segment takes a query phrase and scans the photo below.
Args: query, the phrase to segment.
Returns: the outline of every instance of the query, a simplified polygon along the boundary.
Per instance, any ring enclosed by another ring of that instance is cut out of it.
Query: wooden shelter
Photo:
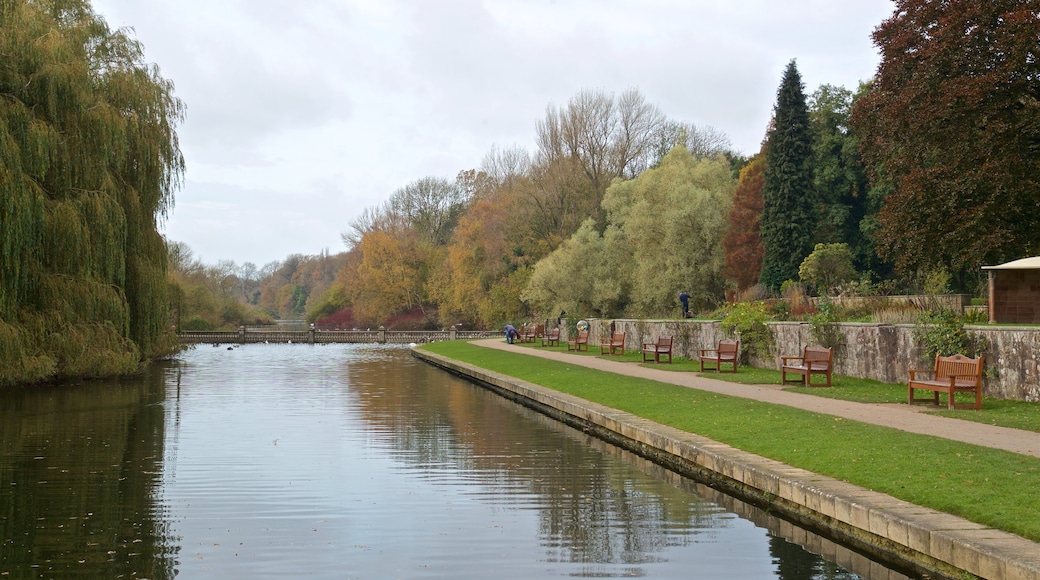
[[[1040,324],[1040,256],[1017,260],[996,266],[983,266],[982,269],[989,271],[989,300],[988,307],[990,323],[1033,323]]]

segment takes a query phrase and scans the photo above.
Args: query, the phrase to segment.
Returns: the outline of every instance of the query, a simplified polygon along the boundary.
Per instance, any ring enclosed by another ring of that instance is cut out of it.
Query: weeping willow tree
[[[157,224],[166,216],[185,168],[174,127],[184,115],[183,103],[174,96],[172,83],[160,76],[158,68],[145,62],[141,45],[123,30],[111,31],[85,0],[0,0],[0,385],[65,377],[112,375],[135,371],[142,361],[167,353],[175,346],[170,328],[165,244]]]

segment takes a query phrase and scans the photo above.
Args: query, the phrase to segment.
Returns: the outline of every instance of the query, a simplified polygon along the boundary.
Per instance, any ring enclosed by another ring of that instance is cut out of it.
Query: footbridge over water
[[[259,330],[242,327],[235,331],[189,331],[178,333],[182,344],[239,344],[264,343],[309,344],[352,343],[365,344],[418,344],[446,340],[491,338],[502,335],[497,331],[462,331],[454,329],[439,331],[397,331],[381,329],[371,330],[323,330],[317,329],[295,330],[283,330],[275,328],[270,330]]]

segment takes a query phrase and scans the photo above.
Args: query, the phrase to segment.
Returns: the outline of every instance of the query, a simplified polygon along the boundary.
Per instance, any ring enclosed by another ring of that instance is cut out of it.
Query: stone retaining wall
[[[842,338],[835,350],[835,374],[872,379],[890,383],[906,382],[909,368],[931,368],[931,364],[921,361],[922,351],[913,336],[914,325],[899,325],[856,323],[835,324]],[[986,345],[983,389],[984,395],[1004,399],[1040,402],[1040,327],[1006,327],[970,326],[965,328],[971,336],[985,340]],[[644,342],[654,342],[660,334],[669,335],[675,338],[673,349],[676,356],[696,359],[701,349],[715,347],[720,339],[731,338],[723,333],[718,321],[608,319],[590,319],[590,345],[599,345],[600,337],[609,335],[612,323],[616,332],[626,332],[626,349],[638,351]],[[774,349],[765,357],[757,357],[750,361],[751,366],[779,369],[781,356],[799,355],[805,345],[814,344],[809,323],[779,322],[768,324],[773,336]]]

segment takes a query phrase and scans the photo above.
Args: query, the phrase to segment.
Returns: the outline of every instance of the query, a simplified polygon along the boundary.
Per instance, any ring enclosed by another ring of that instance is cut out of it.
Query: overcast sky
[[[426,176],[453,179],[459,171],[478,168],[488,150],[519,145],[534,153],[535,125],[550,104],[560,106],[584,88],[617,93],[634,86],[670,119],[714,127],[729,136],[735,150],[748,154],[759,151],[785,65],[795,58],[808,94],[824,83],[854,88],[875,73],[879,57],[869,34],[894,8],[889,0],[95,0],[93,6],[113,28],[129,26],[187,106],[187,120],[177,129],[188,172],[163,231],[168,239],[187,243],[207,265],[225,259],[262,265],[295,254],[344,251],[340,235],[363,209],[378,205],[402,186]]]

